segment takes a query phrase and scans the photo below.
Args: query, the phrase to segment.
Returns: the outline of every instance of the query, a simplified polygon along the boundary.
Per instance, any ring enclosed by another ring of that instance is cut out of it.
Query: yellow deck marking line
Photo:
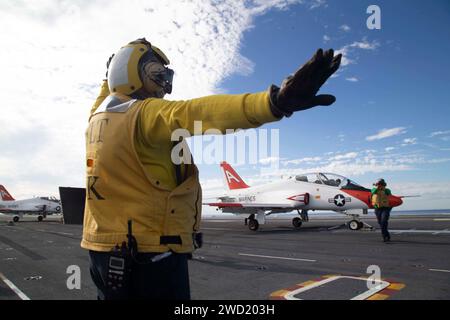
[[[272,293],[271,293],[270,297],[283,297],[290,292],[286,290],[281,289],[283,290],[278,290]]]
[[[304,283],[297,284],[297,286],[301,287],[305,287],[313,284],[317,281],[309,280],[311,281],[302,282]]]
[[[348,278],[357,280],[366,281],[368,278],[362,276],[358,277],[337,275],[326,275],[317,280],[311,280],[300,283],[291,288],[278,290],[272,293],[270,297],[274,299],[293,300],[302,300],[294,297],[300,293],[318,287],[341,278]],[[390,290],[394,291],[398,291],[405,288],[405,284],[396,282],[390,282],[381,279],[376,281],[379,283],[378,288],[370,289],[352,298],[351,300],[384,300],[389,298],[392,293]]]
[[[404,284],[400,283],[391,283],[387,289],[392,290],[396,290],[398,291],[404,288],[405,286]]]
[[[390,297],[389,296],[384,294],[377,293],[368,298],[365,300],[385,300]]]

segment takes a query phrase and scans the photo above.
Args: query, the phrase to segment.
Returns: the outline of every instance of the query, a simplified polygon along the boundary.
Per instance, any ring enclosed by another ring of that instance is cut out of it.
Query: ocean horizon
[[[391,211],[391,216],[414,216],[437,215],[450,215],[450,209],[444,209],[422,210],[395,210],[395,209]],[[326,211],[310,211],[308,215],[312,218],[317,217],[346,217],[343,214],[334,212]],[[204,213],[201,217],[210,218],[222,218],[242,216],[242,217],[246,216],[245,214],[241,215],[237,215],[228,213],[214,212],[216,213]],[[298,216],[298,214],[292,212],[290,213],[284,213],[274,214],[267,217],[269,218],[280,218],[294,216]],[[370,209],[367,215],[361,215],[364,216],[374,216],[374,210]]]

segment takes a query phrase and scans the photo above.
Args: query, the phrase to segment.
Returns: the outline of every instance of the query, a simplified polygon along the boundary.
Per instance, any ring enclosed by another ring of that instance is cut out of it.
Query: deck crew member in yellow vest
[[[307,109],[320,105],[331,105],[336,99],[331,95],[316,95],[320,88],[339,67],[342,55],[335,55],[331,49],[324,52],[320,48],[311,59],[293,75],[288,77],[280,87],[273,85],[267,91],[232,95],[215,95],[182,101],[170,101],[162,98],[171,93],[174,71],[168,68],[169,60],[163,52],[145,39],[139,39],[124,46],[109,60],[107,78],[102,85],[100,94],[92,108],[86,135],[86,201],[83,234],[81,246],[90,252],[91,276],[98,289],[98,299],[190,299],[188,268],[188,257],[202,242],[199,232],[202,197],[198,171],[194,163],[173,161],[172,148],[179,142],[170,140],[172,132],[177,129],[185,129],[194,135],[194,121],[202,121],[202,132],[213,128],[225,133],[226,129],[253,128],[291,116],[293,112]]]
[[[372,199],[371,197],[373,207],[375,208],[375,213],[378,222],[380,226],[384,242],[389,242],[391,238],[388,229],[388,222],[392,208],[389,202],[389,196],[392,194],[390,189],[386,188],[387,185],[384,179],[378,179],[374,184],[374,188],[371,189]]]

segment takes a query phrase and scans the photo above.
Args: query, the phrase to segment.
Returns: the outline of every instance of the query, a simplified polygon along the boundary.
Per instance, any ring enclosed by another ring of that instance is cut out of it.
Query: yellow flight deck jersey
[[[376,208],[386,208],[390,207],[389,204],[389,197],[391,194],[391,190],[387,188],[377,189],[379,188],[374,188],[371,190],[372,198],[372,205]]]
[[[201,188],[199,182],[197,167],[193,164],[184,166],[186,179],[178,186],[171,154],[174,143],[171,139],[172,131],[183,128],[194,134],[194,121],[202,121],[202,130],[217,129],[224,133],[226,129],[253,128],[278,120],[270,111],[268,92],[251,94],[229,95],[216,95],[184,101],[171,101],[155,98],[149,98],[145,100],[133,100],[129,97],[115,94],[110,95],[106,81],[104,81],[100,94],[91,110],[91,115],[86,133],[86,199],[83,234],[81,246],[86,249],[106,252],[126,240],[128,219],[133,221],[133,234],[136,238],[139,252],[164,252],[170,250],[177,252],[193,252],[193,233],[198,231],[201,217]]]

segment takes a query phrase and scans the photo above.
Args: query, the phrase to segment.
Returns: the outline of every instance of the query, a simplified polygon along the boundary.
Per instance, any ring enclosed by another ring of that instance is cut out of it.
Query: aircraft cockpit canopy
[[[301,182],[306,182],[325,185],[342,188],[342,189],[363,190],[367,190],[367,189],[351,180],[343,176],[331,173],[306,173],[308,174],[296,175],[294,180]]]

